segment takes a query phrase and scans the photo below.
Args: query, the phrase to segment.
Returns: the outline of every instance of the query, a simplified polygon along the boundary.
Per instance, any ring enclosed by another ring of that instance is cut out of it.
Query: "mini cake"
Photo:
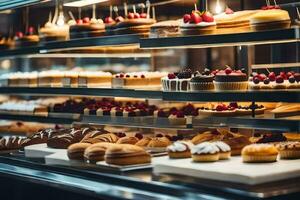
[[[97,71],[95,72],[83,72],[79,73],[78,84],[79,87],[98,88],[110,88],[111,86],[112,78],[112,74],[108,72]]]
[[[252,144],[243,148],[242,153],[243,162],[249,163],[270,162],[275,162],[277,161],[278,151],[274,145],[268,144]]]
[[[182,158],[190,158],[191,156],[190,148],[192,144],[185,141],[176,141],[171,145],[167,147],[168,154],[170,158],[175,158],[173,159]]]
[[[87,17],[86,17],[82,19],[78,19],[74,25],[70,25],[70,37],[71,39],[75,38],[90,37],[96,37],[105,35],[105,25],[103,21],[104,20],[93,18],[91,19]]]
[[[229,145],[223,142],[219,141],[212,143],[214,144],[218,147],[219,151],[219,159],[222,160],[226,160],[230,158],[231,154],[231,149]]]
[[[191,79],[189,83],[190,85],[190,90],[193,91],[211,90],[214,90],[214,82],[213,84],[214,79],[214,75],[211,74],[209,69],[205,69],[204,73],[200,74],[201,73],[196,73],[196,75]]]
[[[215,82],[214,82],[216,90],[222,91],[225,90],[238,90],[240,91],[247,90],[248,84],[248,79],[246,74],[239,70],[237,71],[232,70],[230,67],[228,67],[224,70],[220,70],[220,71],[216,73],[215,80]]]
[[[114,144],[112,143],[100,142],[102,143],[99,143],[93,144],[86,148],[84,152],[84,159],[90,163],[95,163],[99,161],[103,161],[106,150]]]
[[[118,144],[111,146],[107,149],[107,150],[105,154],[105,160],[107,164],[114,165],[131,165],[146,164],[150,164],[151,162],[151,155],[148,153],[142,148],[134,145],[126,144]]]
[[[152,25],[157,22],[156,21],[154,18],[150,18],[150,16],[145,13],[142,13],[140,14],[136,12],[133,13],[129,12],[125,19],[123,17],[122,20],[115,20],[118,22],[114,25],[114,29],[113,30],[115,34],[139,34],[144,36],[145,35],[149,35],[151,25]]]
[[[35,34],[35,31],[33,27],[29,27],[27,34],[25,36],[22,32],[18,32],[16,33],[15,42],[15,46],[20,47],[29,46],[33,46],[38,44],[39,42],[39,36]]]
[[[251,16],[258,12],[257,10],[249,10],[239,11],[235,12],[229,8],[226,8],[225,12],[214,16],[215,20],[217,24],[217,33],[223,34],[226,33],[232,33],[249,32],[250,30],[250,20],[249,20]]]
[[[279,152],[280,158],[281,159],[300,159],[300,142],[284,142],[276,145],[277,148]]]
[[[279,9],[267,9],[269,10],[264,10],[260,12],[259,12],[254,15],[250,17],[250,21],[251,29],[255,31],[265,30],[276,29],[281,29],[290,28],[291,22],[289,14],[287,11]]]
[[[213,16],[207,11],[203,13],[202,13],[197,10],[196,10],[189,14],[185,14],[182,21],[180,25],[180,29],[183,35],[191,35],[214,34],[216,30],[216,23]]]
[[[186,69],[179,73],[174,73],[168,74],[168,76],[161,78],[163,90],[166,91],[188,91],[189,89],[190,84],[189,83],[192,77],[192,73],[190,69]]]
[[[201,143],[192,147],[191,152],[192,156],[192,160],[195,162],[214,162],[219,160],[219,149],[215,144],[208,142],[205,142]]]
[[[89,147],[92,144],[88,143],[76,143],[74,144],[73,144],[68,147],[67,154],[69,158],[69,159],[74,160],[84,160],[84,153],[85,149]]]
[[[169,21],[164,21],[153,24],[150,28],[150,36],[148,37],[153,38],[168,37],[172,37],[180,35],[180,31],[179,27],[180,23],[180,20],[167,20]]]

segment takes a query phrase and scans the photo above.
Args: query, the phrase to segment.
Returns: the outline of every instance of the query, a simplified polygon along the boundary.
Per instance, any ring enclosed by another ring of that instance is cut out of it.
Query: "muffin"
[[[201,143],[192,147],[191,152],[192,156],[192,160],[195,162],[211,162],[218,161],[219,159],[219,149],[215,144],[208,142],[204,142],[202,143]]]
[[[300,142],[284,142],[276,145],[277,148],[279,152],[280,158],[281,159],[300,159]]]
[[[232,70],[230,67],[229,67],[224,70],[220,70],[220,71],[216,73],[215,80],[215,82],[214,82],[216,90],[222,91],[225,90],[237,90],[241,91],[243,90],[247,90],[248,86],[248,80],[247,75],[239,70],[237,71]]]
[[[190,158],[191,156],[190,148],[192,145],[193,144],[185,141],[177,141],[167,147],[169,158],[175,158],[173,159],[182,158]]]
[[[242,154],[243,162],[250,163],[271,162],[276,162],[277,160],[278,152],[277,148],[273,145],[269,144],[250,144],[252,145],[245,146],[242,151]]]

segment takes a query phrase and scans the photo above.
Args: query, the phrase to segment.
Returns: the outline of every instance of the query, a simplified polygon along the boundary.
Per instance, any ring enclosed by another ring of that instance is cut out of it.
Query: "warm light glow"
[[[215,8],[215,12],[216,14],[220,14],[222,12],[222,8],[220,4],[219,0],[217,0],[216,7]]]
[[[78,1],[68,2],[70,3],[65,3],[64,6],[71,7],[82,7],[95,4],[105,2],[109,0],[76,0]]]

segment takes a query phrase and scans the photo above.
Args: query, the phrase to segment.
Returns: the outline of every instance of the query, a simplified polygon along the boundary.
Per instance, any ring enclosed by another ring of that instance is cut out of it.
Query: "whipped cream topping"
[[[205,142],[201,143],[192,147],[191,152],[193,154],[214,154],[219,152],[219,148],[214,144],[209,142]]]
[[[227,152],[231,151],[231,149],[229,145],[221,141],[216,141],[218,142],[213,142],[213,144],[215,144],[218,148],[220,151],[221,152]]]
[[[192,143],[184,141],[177,141],[175,142],[171,145],[167,147],[167,150],[173,152],[182,152],[190,150],[193,145]]]

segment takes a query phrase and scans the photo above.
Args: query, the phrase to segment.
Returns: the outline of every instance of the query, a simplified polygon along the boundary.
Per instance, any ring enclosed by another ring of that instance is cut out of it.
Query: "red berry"
[[[76,19],[76,22],[78,25],[83,24],[83,20],[82,19],[78,19],[77,21]]]
[[[176,77],[176,75],[174,74],[168,74],[168,79],[175,79]]]
[[[116,75],[115,78],[119,78],[119,75]]]
[[[138,76],[136,75],[134,75],[134,78],[138,78]]]
[[[189,14],[185,14],[183,17],[184,24],[185,23],[189,23],[191,20],[191,15]]]
[[[142,73],[141,78],[145,78],[145,74],[144,76]]]
[[[130,74],[129,76],[127,73],[126,78],[130,78]]]
[[[114,22],[114,20],[110,17],[106,17],[104,21],[106,24],[109,24]]]
[[[89,17],[85,17],[84,19],[83,17],[83,23],[90,23],[90,18]]]
[[[193,12],[191,15],[191,18],[190,23],[198,24],[198,23],[202,22],[202,18],[197,12]]]
[[[121,16],[119,16],[114,20],[117,22],[123,22],[124,20],[125,19]]]
[[[223,111],[223,105],[218,105],[216,108],[217,111]]]
[[[231,102],[229,106],[233,108],[238,108],[238,104],[235,102]]]
[[[140,16],[140,18],[147,18],[147,14],[145,13],[141,13]]]
[[[184,113],[182,111],[178,111],[176,114],[176,117],[179,118],[184,118]]]
[[[206,12],[201,16],[204,22],[214,22],[214,18],[212,14],[211,13],[207,11],[208,12]]]
[[[234,14],[234,11],[231,9],[227,7],[225,11],[226,14]]]
[[[285,80],[287,80],[287,74],[286,76],[285,72],[280,72],[280,76]]]
[[[267,10],[269,8],[266,6],[262,6],[261,9],[263,10]]]
[[[276,77],[276,74],[273,72],[271,72],[268,77],[269,77],[270,81],[275,81]]]
[[[282,8],[278,5],[276,5],[275,4],[274,9],[280,9]]]
[[[139,133],[137,133],[136,132],[135,137],[141,140],[143,137],[143,135]]]
[[[29,27],[28,31],[29,35],[33,35],[34,33],[34,27]]]
[[[287,79],[288,78],[294,74],[294,72],[289,72],[285,75],[287,75]]]
[[[19,38],[22,38],[24,36],[22,32],[18,31],[20,32],[16,32],[16,36]]]
[[[128,13],[127,18],[130,19],[134,19],[135,17],[134,13],[130,13],[132,12]]]
[[[254,77],[253,80],[254,84],[259,84],[260,83],[260,79],[258,77]]]
[[[263,81],[268,77],[264,74],[259,74],[259,77],[260,81]]]
[[[139,17],[140,19],[140,14],[138,13],[134,13],[134,18],[138,19]]]
[[[124,74],[120,74],[120,78],[124,78]]]
[[[225,69],[225,73],[228,75],[232,73],[232,69],[228,67],[228,68]]]
[[[284,82],[284,78],[283,77],[279,75],[279,76],[276,77],[276,83],[283,83]]]

